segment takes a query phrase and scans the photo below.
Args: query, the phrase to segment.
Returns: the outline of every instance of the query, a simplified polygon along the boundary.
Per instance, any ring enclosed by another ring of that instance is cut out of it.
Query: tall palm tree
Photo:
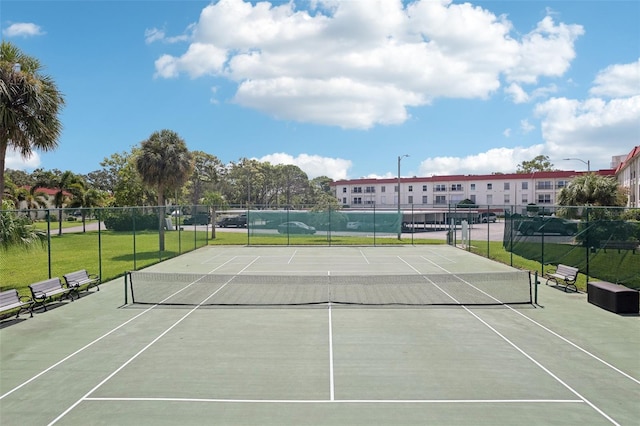
[[[166,129],[161,131],[154,132],[149,138],[141,143],[141,149],[135,160],[136,167],[144,184],[157,190],[157,202],[159,209],[159,250],[164,251],[165,192],[174,191],[181,187],[191,175],[193,168],[193,158],[186,145],[185,141],[175,132]]]
[[[4,192],[4,176],[6,155],[9,148],[13,149],[20,153],[23,158],[29,158],[35,149],[46,151],[56,149],[62,126],[58,116],[64,103],[64,98],[52,78],[41,73],[42,66],[38,60],[21,52],[17,47],[8,42],[2,41],[0,45],[0,206]]]

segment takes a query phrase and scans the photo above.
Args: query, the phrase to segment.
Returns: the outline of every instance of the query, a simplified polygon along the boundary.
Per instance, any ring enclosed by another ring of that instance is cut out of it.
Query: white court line
[[[297,248],[290,257],[287,263],[287,264],[291,264],[291,263],[296,255],[297,253]]]
[[[334,378],[334,365],[333,346],[332,323],[332,314],[331,303],[329,302],[328,312],[329,318],[328,317],[329,327],[329,365],[330,387],[330,400],[334,401],[335,397]]]
[[[125,402],[197,402],[220,403],[267,403],[271,404],[278,403],[305,404],[339,403],[342,404],[369,404],[373,403],[382,404],[442,404],[446,403],[461,404],[503,404],[526,403],[548,403],[571,404],[580,404],[585,402],[579,399],[563,399],[559,400],[547,399],[516,399],[512,400],[502,399],[479,399],[461,400],[453,399],[431,400],[423,399],[375,400],[342,400],[338,399],[322,400],[258,399],[227,399],[205,398],[166,398],[136,397],[132,398],[118,397],[86,397],[85,401],[99,401],[108,402],[112,401]]]
[[[618,425],[618,423],[595,405],[584,397],[578,392],[535,359],[489,324],[465,306],[462,304],[462,308],[478,320],[511,346],[536,365],[571,392],[586,403],[593,409],[613,424]],[[455,302],[459,303],[456,299],[435,283],[431,281],[432,284]],[[417,271],[414,267],[407,262],[404,262],[410,267]],[[516,313],[516,310],[504,304]],[[451,273],[444,268],[440,267],[444,271]],[[495,300],[499,301],[491,296]]]
[[[366,263],[366,264],[370,264],[370,263],[367,257],[363,251],[361,250],[359,250],[360,253],[364,259]]]
[[[82,397],[69,407],[48,424],[52,425],[56,423],[88,397],[132,362],[149,348],[173,329],[200,307],[208,300],[214,296],[233,280],[233,277],[223,285],[217,289],[200,303],[175,322],[163,332],[145,346],[99,383],[90,390]]]
[[[615,371],[630,380],[640,385],[640,380],[628,374],[583,348],[566,338],[522,313],[518,310],[506,304],[502,304],[504,306],[551,334],[558,338],[592,358]],[[491,298],[501,303],[499,300],[474,286],[461,278],[462,281]],[[452,273],[436,264],[433,264],[439,267],[445,272]],[[409,263],[405,262],[409,266],[415,270]]]

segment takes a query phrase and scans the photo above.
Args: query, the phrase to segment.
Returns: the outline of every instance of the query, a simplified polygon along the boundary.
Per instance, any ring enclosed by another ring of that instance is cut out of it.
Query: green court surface
[[[48,311],[0,321],[0,425],[211,425],[579,425],[640,425],[640,317],[613,314],[587,303],[585,294],[566,293],[552,286],[538,285],[538,305],[384,306],[321,304],[302,306],[258,306],[150,305],[132,304],[122,278],[104,284],[74,302],[52,303]],[[500,274],[513,269],[447,245],[414,247],[206,247],[148,268],[155,272],[272,276],[400,276],[414,274]]]

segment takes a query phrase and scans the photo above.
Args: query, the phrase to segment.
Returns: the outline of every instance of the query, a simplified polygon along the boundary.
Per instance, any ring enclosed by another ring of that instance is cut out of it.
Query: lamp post
[[[583,163],[588,166],[587,167],[588,173],[590,173],[590,162],[588,159],[587,161],[577,158],[565,158],[562,160],[569,161],[567,160],[572,160],[579,161]]]
[[[397,200],[397,207],[398,217],[400,221],[400,228],[397,236],[398,240],[401,240],[402,226],[401,204],[401,200],[400,198],[401,194],[400,190],[401,182],[401,162],[402,158],[409,157],[409,154],[398,156],[397,165],[398,169],[397,174],[397,184],[398,182],[397,189],[398,193]]]

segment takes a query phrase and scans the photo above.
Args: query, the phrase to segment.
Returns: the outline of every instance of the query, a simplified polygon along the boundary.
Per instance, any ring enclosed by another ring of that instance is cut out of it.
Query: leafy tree
[[[517,167],[516,173],[531,173],[535,171],[553,171],[553,164],[549,161],[549,157],[544,155],[538,155],[532,160],[528,161],[524,161],[519,165]]]
[[[206,193],[215,192],[219,182],[225,171],[224,165],[216,156],[199,151],[192,152],[194,159],[194,169],[189,181],[190,199],[192,204],[198,204]]]
[[[56,148],[62,127],[59,117],[60,110],[64,104],[64,99],[52,78],[41,73],[42,66],[38,60],[21,52],[17,47],[8,42],[2,41],[0,46],[0,206],[4,195],[6,154],[9,148],[13,149],[20,153],[23,158],[30,158],[34,149],[48,151]]]
[[[139,152],[139,148],[134,148],[129,152],[115,153],[103,160],[100,164],[104,169],[100,176],[98,187],[111,193],[113,197],[112,201],[112,205],[123,207],[126,206],[134,206],[155,203],[157,196],[153,190],[147,190],[144,186],[141,178],[136,168],[135,159]],[[92,178],[96,178],[96,174],[91,174]]]
[[[164,226],[163,222],[165,214],[165,192],[178,189],[186,182],[193,170],[193,156],[188,150],[185,142],[177,133],[166,129],[154,133],[146,140],[141,143],[141,149],[135,160],[136,168],[139,173],[144,184],[157,190],[157,204],[160,208],[159,221],[159,250],[164,251]]]

